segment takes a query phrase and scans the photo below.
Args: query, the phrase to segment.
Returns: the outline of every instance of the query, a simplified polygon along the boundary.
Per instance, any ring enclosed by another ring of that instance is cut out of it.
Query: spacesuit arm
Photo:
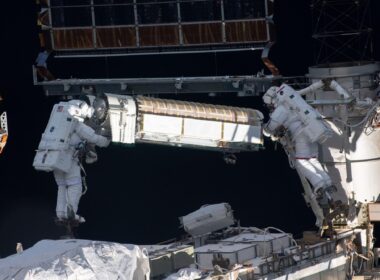
[[[96,145],[100,147],[106,147],[110,144],[110,140],[103,136],[96,134],[94,130],[90,127],[80,122],[78,122],[76,130],[76,132],[79,136],[81,138],[88,141],[88,142]]]
[[[324,86],[324,82],[321,80],[318,81],[312,84],[308,87],[298,91],[298,92],[301,96],[304,95],[315,92],[317,90],[323,87]]]
[[[285,107],[280,105],[273,111],[268,122],[264,127],[264,133],[266,136],[275,135],[277,130],[280,129],[285,122],[288,116],[288,112]]]

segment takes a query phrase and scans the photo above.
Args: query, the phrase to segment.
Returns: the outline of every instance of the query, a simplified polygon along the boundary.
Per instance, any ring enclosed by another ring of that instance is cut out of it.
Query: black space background
[[[79,211],[87,220],[78,231],[78,238],[142,244],[159,242],[182,234],[177,217],[189,213],[204,204],[229,202],[243,226],[275,226],[298,235],[304,230],[314,229],[315,218],[303,201],[302,189],[295,172],[289,168],[286,156],[280,149],[274,152],[274,146],[267,140],[266,150],[254,153],[243,153],[239,155],[237,164],[233,166],[225,164],[220,153],[149,145],[137,145],[134,149],[113,144],[108,149],[99,149],[99,162],[87,167],[89,191],[82,199]],[[3,257],[15,252],[16,242],[22,242],[26,249],[39,240],[59,238],[63,231],[54,225],[56,188],[52,174],[35,171],[32,166],[33,157],[53,105],[58,99],[44,96],[41,88],[33,86],[31,68],[38,51],[38,43],[34,1],[8,1],[0,6],[1,60],[0,90],[6,100],[2,105],[8,112],[10,138],[4,152],[0,158],[0,256]],[[141,77],[254,74],[263,67],[256,53],[249,52],[234,54],[204,54],[175,56],[171,55],[102,60],[98,61],[82,60],[57,61],[56,65],[71,76],[80,77],[84,75],[95,77],[106,76]],[[279,0],[275,6],[277,29],[277,44],[271,56],[284,75],[302,75],[313,62],[313,44],[309,0]],[[185,96],[189,99],[212,103],[245,106],[263,110],[260,98],[246,98]],[[375,3],[374,14],[379,14],[379,3]],[[375,41],[379,41],[377,33],[379,29],[375,29]]]

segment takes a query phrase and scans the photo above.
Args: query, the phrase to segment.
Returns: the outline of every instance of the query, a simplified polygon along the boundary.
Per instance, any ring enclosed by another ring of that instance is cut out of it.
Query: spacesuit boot
[[[77,214],[75,214],[73,209],[71,205],[68,204],[67,207],[67,220],[74,221],[76,221],[80,223],[84,223],[85,221],[84,217],[81,216]]]
[[[332,194],[327,190],[330,188],[326,187],[322,186],[323,187],[316,188],[314,191],[314,192],[316,196],[317,200],[322,200],[323,198],[327,198],[328,201],[332,200],[332,198],[330,194]]]
[[[326,209],[326,213],[330,213],[330,210],[335,211],[333,212],[340,211],[344,211],[346,210],[342,208],[342,202],[339,200],[334,200],[332,196],[333,193],[337,191],[337,189],[334,185],[330,185],[330,186],[320,188],[315,191],[316,197],[320,206]]]
[[[79,222],[78,223],[82,224],[83,223],[87,221],[84,219],[85,218],[79,215],[75,214],[75,220]]]
[[[76,184],[70,186],[60,185],[58,188],[57,202],[56,211],[57,218],[59,221],[68,220],[75,220],[81,223],[85,222],[85,219],[76,213],[78,209],[79,200],[82,194],[82,184]]]

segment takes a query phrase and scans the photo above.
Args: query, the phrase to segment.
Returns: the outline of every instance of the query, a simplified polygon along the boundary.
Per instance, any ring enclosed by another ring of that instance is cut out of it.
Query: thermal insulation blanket
[[[84,240],[76,240],[43,240],[39,242],[32,247],[22,252],[0,260],[0,280],[44,280],[48,279],[61,280],[65,279],[76,280],[110,280],[114,279],[127,280],[142,280],[149,279],[150,268],[149,267],[149,259],[139,247],[134,245],[129,245],[107,242]]]
[[[163,280],[193,280],[200,279],[202,276],[202,271],[192,268],[183,268],[185,269],[181,269],[176,273],[170,275],[166,278]]]

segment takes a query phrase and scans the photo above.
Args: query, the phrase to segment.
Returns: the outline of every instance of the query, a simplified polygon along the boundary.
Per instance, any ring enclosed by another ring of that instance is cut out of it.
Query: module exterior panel
[[[142,119],[141,130],[138,131],[144,133],[160,134],[164,134],[170,137],[177,136],[181,135],[182,125],[182,118],[167,116],[156,115],[150,114],[142,114]]]
[[[257,245],[258,256],[265,256],[274,252],[281,252],[285,248],[289,247],[291,244],[291,240],[289,235],[285,233],[264,233],[260,234],[252,233],[242,233],[240,234],[223,240],[221,241],[226,243],[247,244],[253,244]]]
[[[195,257],[197,265],[202,269],[213,269],[215,261],[221,261],[229,266],[233,266],[235,264],[243,264],[248,261],[256,258],[257,254],[256,249],[256,245],[252,244],[209,244],[195,249]]]

